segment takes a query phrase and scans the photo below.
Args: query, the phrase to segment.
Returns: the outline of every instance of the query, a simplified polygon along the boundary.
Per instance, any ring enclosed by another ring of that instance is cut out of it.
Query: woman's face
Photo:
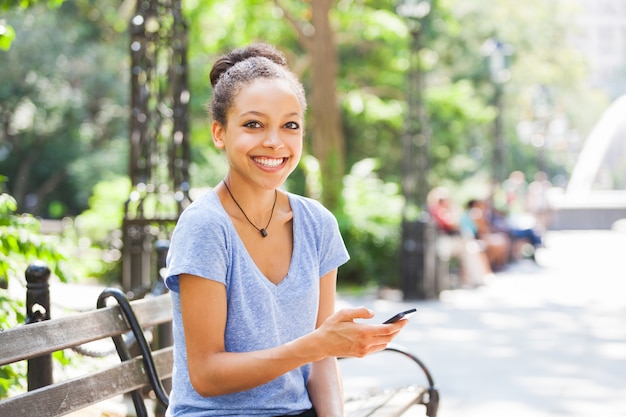
[[[273,189],[279,187],[298,164],[302,153],[303,139],[303,112],[297,97],[287,81],[279,79],[261,79],[243,87],[235,98],[228,112],[227,126],[223,126],[216,122],[212,123],[213,139],[216,147],[225,150],[230,166],[230,179],[241,179],[266,189]]]

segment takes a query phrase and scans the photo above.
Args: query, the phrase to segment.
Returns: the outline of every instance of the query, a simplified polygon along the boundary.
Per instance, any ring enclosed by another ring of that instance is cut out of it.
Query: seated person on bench
[[[354,320],[373,318],[373,313],[365,308],[351,308],[335,312],[336,269],[349,260],[335,217],[318,202],[279,189],[298,163],[302,154],[305,100],[303,87],[287,67],[285,57],[270,45],[256,44],[224,55],[214,65],[210,77],[214,89],[211,107],[213,144],[225,153],[230,168],[224,179],[212,190],[192,203],[182,215],[172,236],[166,281],[173,299],[174,365],[170,403],[166,415],[170,417],[231,415],[268,417],[295,416],[341,417],[343,413],[342,389],[336,357],[360,357],[384,349],[406,324],[406,319],[390,324],[365,324]]]
[[[464,285],[475,286],[485,284],[486,281],[494,276],[484,249],[479,241],[467,233],[461,235],[459,216],[455,214],[452,208],[448,190],[443,187],[436,187],[428,194],[429,211],[439,231],[438,240],[438,248],[444,256],[455,258],[459,260],[461,281]]]

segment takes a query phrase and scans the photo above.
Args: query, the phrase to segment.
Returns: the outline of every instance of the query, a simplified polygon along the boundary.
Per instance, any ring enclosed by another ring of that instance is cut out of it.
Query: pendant
[[[261,229],[260,232],[263,238],[267,237],[268,235],[267,231],[265,230],[267,229]]]

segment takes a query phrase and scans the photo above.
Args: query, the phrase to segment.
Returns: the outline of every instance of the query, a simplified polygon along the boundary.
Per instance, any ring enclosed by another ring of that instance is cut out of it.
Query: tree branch
[[[283,4],[281,0],[274,0],[274,4],[281,9],[286,19],[292,26],[296,30],[299,39],[304,48],[310,53],[312,48],[312,36],[307,34],[305,30],[303,29],[303,25],[308,24],[302,22],[291,14]]]

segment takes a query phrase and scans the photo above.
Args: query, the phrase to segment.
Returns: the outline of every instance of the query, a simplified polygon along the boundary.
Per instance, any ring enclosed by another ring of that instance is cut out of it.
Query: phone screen
[[[413,314],[417,311],[415,307],[411,309],[407,310],[399,313],[390,318],[383,323],[384,324],[388,324],[393,323],[403,318],[404,318],[408,317]]]

